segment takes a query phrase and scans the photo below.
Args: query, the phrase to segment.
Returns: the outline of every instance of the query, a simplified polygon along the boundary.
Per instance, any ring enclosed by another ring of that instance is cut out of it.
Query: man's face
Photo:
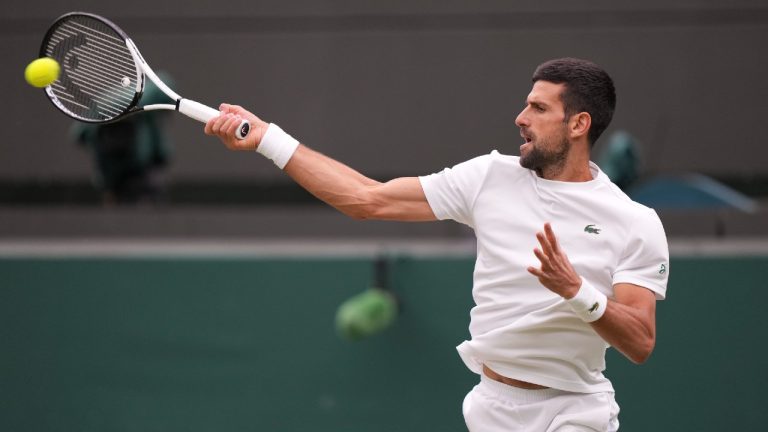
[[[527,98],[525,107],[517,117],[515,123],[520,129],[520,133],[525,142],[520,147],[520,163],[522,167],[538,171],[564,164],[571,145],[566,135],[567,127],[564,109],[560,96],[565,84],[557,84],[540,80],[535,82],[531,91]]]

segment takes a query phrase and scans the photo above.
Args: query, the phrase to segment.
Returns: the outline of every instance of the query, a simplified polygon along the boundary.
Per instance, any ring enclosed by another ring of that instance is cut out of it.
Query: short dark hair
[[[589,61],[575,58],[562,58],[548,61],[538,66],[535,71],[532,79],[534,83],[540,80],[560,84],[565,84],[565,88],[560,96],[563,103],[566,119],[577,113],[586,112],[590,114],[592,122],[588,135],[590,145],[594,146],[596,141],[608,126],[612,118],[616,103],[616,95],[613,81],[606,71],[599,66]]]

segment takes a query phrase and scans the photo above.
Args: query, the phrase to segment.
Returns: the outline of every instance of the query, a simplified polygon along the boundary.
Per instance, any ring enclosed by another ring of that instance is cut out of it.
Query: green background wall
[[[478,378],[465,369],[453,347],[467,337],[472,264],[471,258],[431,259],[401,257],[392,267],[393,284],[405,307],[395,326],[381,335],[353,344],[337,338],[333,323],[336,306],[368,285],[373,274],[369,259],[227,259],[221,258],[1,259],[0,268],[0,431],[17,431],[459,431],[464,430],[459,405]],[[762,392],[768,382],[764,331],[768,328],[766,287],[763,282],[768,258],[674,258],[668,300],[659,303],[657,350],[644,366],[636,366],[610,350],[607,373],[617,389],[623,431],[710,431],[762,429],[768,420]]]

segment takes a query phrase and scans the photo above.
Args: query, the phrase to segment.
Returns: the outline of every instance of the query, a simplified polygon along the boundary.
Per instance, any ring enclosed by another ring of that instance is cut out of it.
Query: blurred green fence
[[[372,276],[370,259],[159,258],[2,258],[0,269],[0,431],[387,431],[464,431],[460,407],[464,395],[478,379],[465,369],[453,347],[467,337],[472,267],[471,258],[430,259],[397,258],[392,268],[392,283],[405,308],[394,327],[373,338],[352,344],[339,339],[334,330],[334,311],[342,301],[366,288]],[[763,282],[768,257],[747,258],[679,258],[672,261],[669,299],[659,304],[657,349],[647,364],[637,367],[614,352],[609,352],[607,373],[617,388],[623,431],[761,430],[768,419],[761,392],[768,380],[763,333],[768,327],[766,286]]]

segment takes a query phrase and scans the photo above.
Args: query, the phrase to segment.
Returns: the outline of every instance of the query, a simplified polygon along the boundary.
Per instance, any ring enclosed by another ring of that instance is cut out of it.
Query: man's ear
[[[587,137],[589,131],[591,126],[591,115],[587,112],[581,112],[570,117],[568,124],[568,128],[571,139],[576,139],[582,137]]]

